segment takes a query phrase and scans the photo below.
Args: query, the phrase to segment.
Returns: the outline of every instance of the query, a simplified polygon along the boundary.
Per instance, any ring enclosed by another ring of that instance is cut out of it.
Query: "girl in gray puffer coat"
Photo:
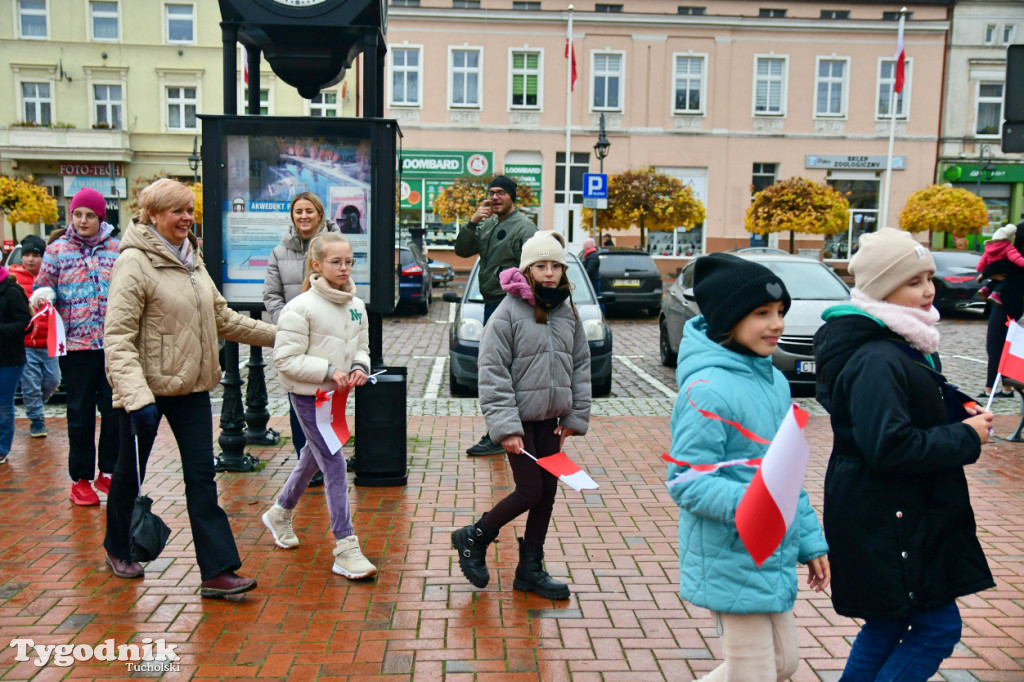
[[[519,558],[513,588],[551,599],[569,599],[568,586],[551,578],[543,568],[543,548],[559,480],[527,456],[524,451],[538,458],[559,452],[566,436],[585,434],[589,424],[591,396],[589,347],[582,324],[571,301],[563,237],[551,231],[539,231],[524,243],[519,270],[511,268],[499,274],[502,287],[508,294],[487,322],[480,345],[478,370],[479,400],[492,441],[503,444],[517,488],[474,523],[452,533],[461,571],[475,587],[485,587],[490,579],[486,564],[486,550],[501,528],[523,513],[528,512],[524,537],[519,539]]]

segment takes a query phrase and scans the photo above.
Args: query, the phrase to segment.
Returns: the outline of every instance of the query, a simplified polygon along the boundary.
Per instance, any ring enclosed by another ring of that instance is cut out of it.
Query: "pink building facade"
[[[571,12],[577,75],[569,114],[573,188],[567,212],[564,197],[568,62],[565,51],[569,15],[568,6],[544,0],[396,0],[389,9],[386,115],[400,120],[408,158],[402,175],[407,184],[401,212],[403,227],[425,227],[429,250],[449,248],[455,227],[438,225],[429,208],[433,194],[457,173],[506,171],[535,186],[541,200],[535,216],[541,228],[557,229],[578,245],[591,231],[579,222],[583,172],[599,172],[594,148],[602,112],[611,149],[603,165],[605,174],[652,166],[689,184],[707,208],[707,223],[693,230],[651,235],[651,254],[673,260],[753,243],[742,223],[753,189],[793,175],[829,182],[851,195],[851,234],[825,240],[814,235],[798,235],[798,246],[842,262],[859,232],[881,223],[890,125],[890,101],[895,101],[895,157],[888,222],[893,225],[910,193],[935,181],[944,76],[943,67],[951,2],[906,3],[906,85],[901,95],[891,99],[900,3],[846,3],[624,0],[622,4],[582,3]],[[619,245],[639,243],[639,231],[612,232]],[[474,164],[446,160],[455,155]]]

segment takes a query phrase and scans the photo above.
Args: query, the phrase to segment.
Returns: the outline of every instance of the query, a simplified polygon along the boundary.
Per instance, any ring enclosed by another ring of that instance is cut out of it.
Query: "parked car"
[[[432,285],[435,286],[447,287],[448,282],[454,281],[454,271],[451,265],[445,262],[433,259],[432,257],[427,259],[431,275]]]
[[[737,253],[738,257],[765,265],[783,280],[793,302],[785,317],[785,330],[772,357],[773,363],[786,377],[792,386],[813,386],[816,380],[816,369],[814,357],[813,336],[823,322],[820,316],[825,309],[849,299],[849,288],[828,266],[818,260],[785,254]],[[684,325],[690,319],[700,314],[693,292],[695,265],[695,260],[683,268],[678,278],[668,289],[660,317],[660,355],[662,364],[673,368],[677,363]]]
[[[12,250],[8,255],[5,263],[3,264],[8,268],[13,265],[21,265],[21,244],[19,243],[14,246]]]
[[[449,351],[450,367],[449,380],[451,394],[475,394],[477,387],[477,367],[480,339],[483,333],[484,311],[484,301],[479,288],[479,260],[471,271],[465,290],[461,297],[455,291],[446,291],[443,295],[443,300],[459,304],[450,335]],[[567,254],[567,272],[572,288],[572,298],[583,324],[590,347],[592,391],[594,395],[606,395],[611,391],[612,373],[612,331],[605,321],[597,296],[580,260],[572,254]]]
[[[986,303],[978,297],[977,293],[983,284],[977,281],[977,272],[976,268],[981,256],[977,253],[965,251],[933,251],[932,255],[936,265],[936,273],[933,279],[935,290],[934,306],[944,313],[953,310],[970,310],[985,311]]]
[[[659,315],[662,299],[662,281],[661,274],[652,257],[645,251],[638,249],[616,248],[605,248],[598,250],[600,287],[607,311],[617,311],[645,309],[650,316]]]
[[[429,266],[427,260],[420,249],[413,242],[396,248],[396,270],[398,277],[399,304],[412,307],[421,314],[427,314],[432,300],[432,286]]]

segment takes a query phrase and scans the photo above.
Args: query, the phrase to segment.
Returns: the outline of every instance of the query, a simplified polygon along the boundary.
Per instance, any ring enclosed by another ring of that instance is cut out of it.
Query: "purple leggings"
[[[292,408],[306,437],[306,443],[301,450],[301,455],[278,498],[279,504],[286,509],[294,509],[318,469],[324,473],[325,493],[331,520],[331,530],[337,540],[353,535],[353,529],[347,485],[347,468],[343,451],[331,454],[317,427],[315,411],[315,397],[289,393]]]

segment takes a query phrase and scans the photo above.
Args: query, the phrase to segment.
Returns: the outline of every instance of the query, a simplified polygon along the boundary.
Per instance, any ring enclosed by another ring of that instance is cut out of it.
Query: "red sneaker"
[[[72,485],[70,496],[70,500],[75,504],[81,506],[96,506],[100,504],[99,498],[88,480],[82,479]]]
[[[109,491],[111,479],[110,475],[101,472],[100,474],[93,484],[96,490],[106,495],[109,495]]]

